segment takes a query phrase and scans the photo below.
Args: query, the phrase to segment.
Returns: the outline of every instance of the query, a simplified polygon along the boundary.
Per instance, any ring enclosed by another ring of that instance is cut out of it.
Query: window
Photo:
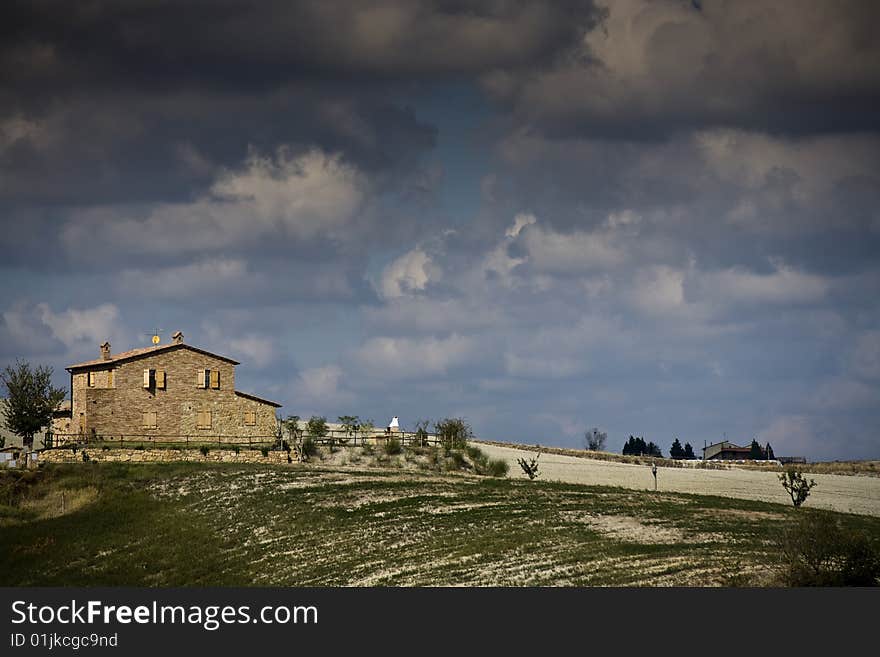
[[[198,411],[197,418],[197,429],[210,429],[212,424],[212,411],[208,410]]]
[[[212,389],[220,389],[220,374],[219,370],[210,370],[210,383]]]
[[[147,369],[143,369],[143,389],[149,389],[153,387],[154,378],[153,380],[155,370]]]
[[[148,429],[153,429],[157,428],[157,413],[154,411],[147,411],[143,412],[143,416],[142,427]]]
[[[155,385],[157,389],[166,389],[166,378],[164,370],[155,370]]]
[[[256,426],[256,415],[255,411],[244,411],[244,422],[245,426]]]
[[[197,371],[197,382],[196,386],[203,389],[207,387],[208,376],[209,370],[201,369]]]
[[[113,388],[114,386],[114,370],[109,370],[107,374],[107,387],[109,388]]]

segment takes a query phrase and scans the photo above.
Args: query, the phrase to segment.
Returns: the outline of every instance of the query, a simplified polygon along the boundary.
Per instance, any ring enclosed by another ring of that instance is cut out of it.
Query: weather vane
[[[150,336],[153,344],[157,346],[160,342],[160,335],[163,330],[158,328],[151,333],[145,333],[145,335]]]

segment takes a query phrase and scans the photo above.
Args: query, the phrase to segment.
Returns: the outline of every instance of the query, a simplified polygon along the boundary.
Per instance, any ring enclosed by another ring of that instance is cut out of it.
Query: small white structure
[[[399,424],[399,420],[397,416],[394,416],[388,426],[388,430],[392,432],[399,432],[400,430]]]

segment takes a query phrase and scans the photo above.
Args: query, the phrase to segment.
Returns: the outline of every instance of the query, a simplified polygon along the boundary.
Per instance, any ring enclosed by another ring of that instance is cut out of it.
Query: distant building
[[[59,410],[53,422],[53,431],[62,443],[65,435],[85,436],[206,437],[262,437],[274,435],[277,425],[275,411],[281,404],[235,390],[235,360],[184,343],[182,333],[176,332],[171,343],[111,354],[109,342],[101,345],[101,358],[67,366],[71,379],[71,398],[68,410]]]
[[[22,443],[22,439],[8,428],[6,424],[5,410],[8,402],[5,398],[0,398],[0,438],[2,438],[4,443],[7,448],[14,447],[21,447]]]
[[[750,459],[751,447],[742,447],[734,444],[728,441],[722,441],[703,448],[703,460],[745,460]]]

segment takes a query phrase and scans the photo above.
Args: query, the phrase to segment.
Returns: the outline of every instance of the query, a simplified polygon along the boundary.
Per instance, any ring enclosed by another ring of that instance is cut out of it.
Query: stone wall
[[[255,437],[274,435],[276,426],[274,406],[237,396],[234,387],[234,364],[184,347],[163,352],[126,362],[113,364],[112,386],[108,386],[107,370],[98,371],[94,387],[88,387],[88,373],[76,373],[73,384],[74,392],[71,432],[89,435],[93,432],[102,436],[188,436],[207,439],[223,436]],[[220,389],[197,387],[197,372],[203,369],[220,372]],[[165,388],[143,388],[143,373],[145,369],[165,371]],[[199,414],[206,411],[211,413],[211,427],[199,427],[198,422]],[[155,412],[156,427],[144,427],[144,412]],[[256,424],[251,426],[245,423],[245,411],[256,411]]]
[[[143,450],[126,449],[92,450],[87,448],[83,450],[88,454],[90,461],[101,462],[212,462],[237,463],[288,464],[288,453],[283,451],[269,451],[267,457],[257,450],[241,450],[238,454],[234,450],[220,449],[211,449],[206,456],[194,449],[182,450],[163,449]],[[70,449],[54,449],[39,452],[37,463],[64,463],[83,462],[82,449],[75,453]],[[294,464],[298,461],[292,454]]]

